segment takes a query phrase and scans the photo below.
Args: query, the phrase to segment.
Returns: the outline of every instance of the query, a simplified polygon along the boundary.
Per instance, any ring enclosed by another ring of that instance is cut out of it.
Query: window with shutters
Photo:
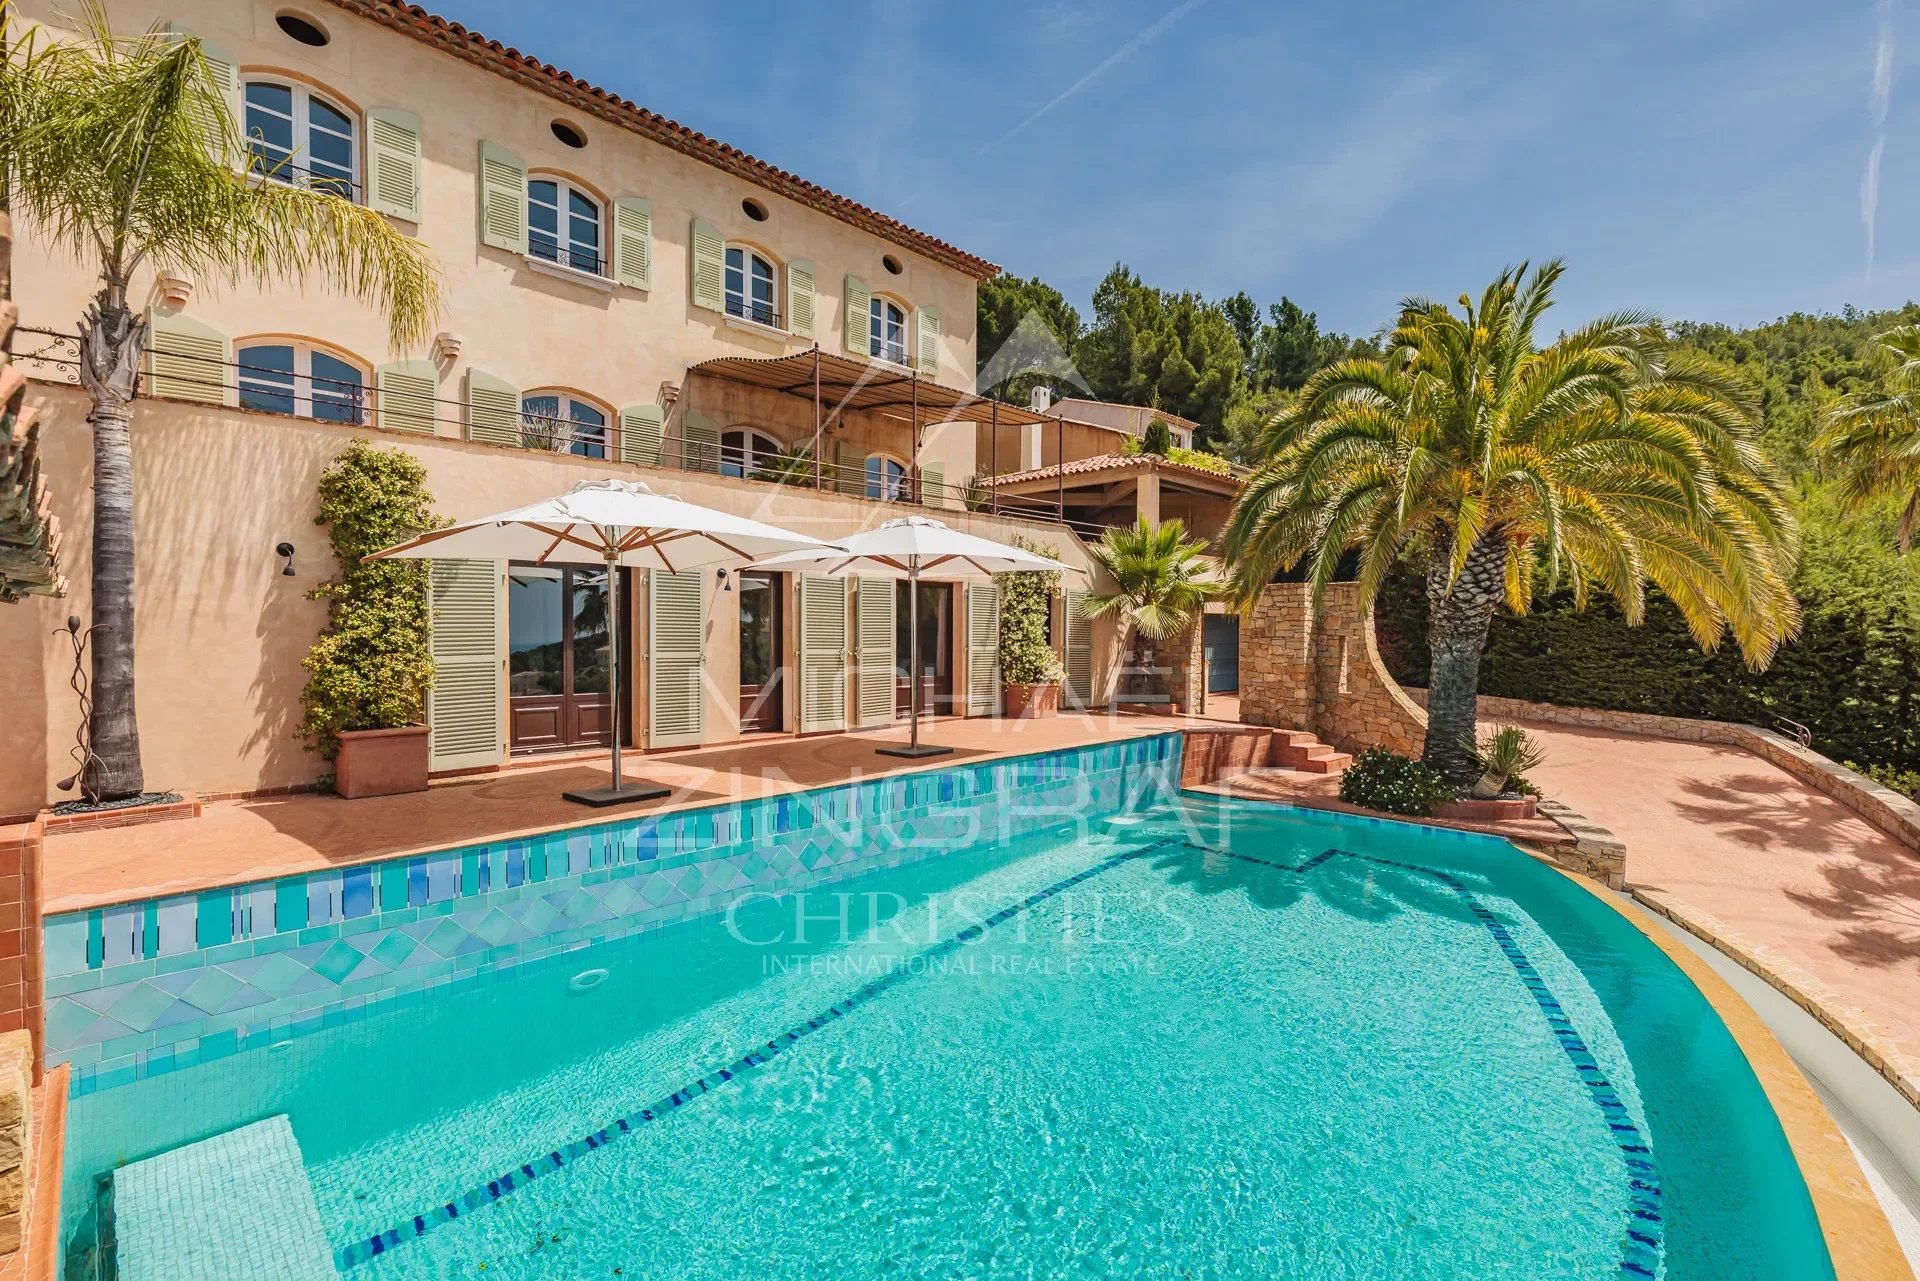
[[[608,426],[611,413],[605,408],[580,396],[564,391],[538,391],[525,394],[521,401],[522,444],[528,448],[599,459],[609,458]]]
[[[762,468],[780,457],[784,450],[776,439],[764,432],[749,428],[726,430],[720,437],[720,474],[736,477],[752,477]]]
[[[783,318],[776,303],[778,270],[770,259],[749,246],[729,245],[725,252],[725,310],[727,314],[775,328],[783,328]]]
[[[243,124],[249,148],[248,169],[268,180],[328,192],[359,202],[357,129],[353,115],[321,94],[295,82],[259,79],[245,82]]]
[[[890,299],[876,295],[871,298],[869,306],[869,343],[871,356],[901,365],[907,364],[907,338],[906,313],[901,305]]]
[[[909,470],[904,461],[884,454],[868,455],[866,462],[866,497],[881,501],[899,501],[907,496]]]
[[[365,424],[368,420],[365,369],[310,343],[281,340],[239,342],[235,355],[239,407],[250,410],[340,423]]]
[[[598,199],[569,180],[556,176],[532,176],[527,183],[527,248],[530,256],[598,276],[608,275],[608,265],[603,251],[604,235],[603,207]]]

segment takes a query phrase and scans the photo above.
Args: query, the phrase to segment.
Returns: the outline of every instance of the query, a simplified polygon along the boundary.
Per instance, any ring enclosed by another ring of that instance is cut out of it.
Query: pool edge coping
[[[1664,953],[1697,988],[1727,1028],[1758,1079],[1781,1126],[1811,1198],[1837,1281],[1913,1281],[1914,1276],[1885,1212],[1833,1118],[1782,1045],[1751,1005],[1704,960],[1661,931],[1644,907],[1555,864],[1547,865],[1622,917]]]

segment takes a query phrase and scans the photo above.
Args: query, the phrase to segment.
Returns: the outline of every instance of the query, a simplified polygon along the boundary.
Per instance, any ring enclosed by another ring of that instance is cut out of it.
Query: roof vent
[[[1033,387],[1030,394],[1030,407],[1033,412],[1044,414],[1051,408],[1051,389],[1044,385]]]

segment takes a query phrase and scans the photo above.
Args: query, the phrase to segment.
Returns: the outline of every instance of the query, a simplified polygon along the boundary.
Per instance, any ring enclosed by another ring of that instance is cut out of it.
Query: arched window
[[[723,431],[720,440],[720,469],[722,474],[735,477],[750,477],[783,453],[783,448],[778,441],[763,432],[748,428]]]
[[[596,404],[566,392],[535,392],[522,397],[522,442],[528,448],[603,459],[608,457],[608,413]]]
[[[606,275],[606,262],[602,251],[603,222],[601,205],[596,198],[563,178],[535,176],[528,180],[528,250],[534,256],[596,275]]]
[[[906,496],[908,469],[904,463],[887,455],[875,454],[868,457],[866,463],[866,494],[868,498],[886,501],[898,501]]]
[[[905,366],[907,357],[905,314],[899,305],[888,299],[875,295],[870,300],[870,355]]]
[[[357,202],[359,198],[357,139],[354,119],[348,112],[301,84],[257,79],[245,85],[244,128],[248,141],[251,168],[269,180],[326,191]]]
[[[728,314],[745,318],[764,325],[780,328],[782,320],[775,303],[777,272],[770,260],[750,248],[728,245],[725,254],[725,308]]]
[[[333,422],[361,424],[367,421],[364,371],[349,362],[309,344],[287,341],[268,341],[237,346],[236,357],[239,404],[242,408]]]

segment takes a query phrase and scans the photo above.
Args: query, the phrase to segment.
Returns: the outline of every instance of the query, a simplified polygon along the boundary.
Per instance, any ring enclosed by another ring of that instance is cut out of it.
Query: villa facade
[[[298,10],[251,0],[116,0],[110,16],[128,30],[159,25],[201,37],[268,179],[306,184],[370,206],[430,247],[444,277],[438,333],[418,350],[390,351],[383,315],[322,289],[144,275],[135,284],[154,331],[135,416],[140,720],[149,785],[242,793],[310,785],[326,767],[295,740],[304,657],[326,615],[307,593],[333,570],[315,515],[320,471],[355,436],[402,448],[423,461],[439,512],[460,519],[542,499],[584,479],[618,476],[828,539],[918,510],[989,537],[1037,539],[1078,569],[1092,564],[1058,497],[994,492],[997,440],[1061,440],[1058,417],[974,398],[976,288],[995,265],[438,18],[360,0],[314,0]],[[888,724],[908,705],[904,586],[735,573],[631,576],[621,697],[633,747],[659,749]],[[429,708],[435,770],[493,769],[520,756],[605,745],[610,725],[603,571],[441,561],[433,569],[437,677]],[[68,336],[96,286],[91,273],[21,226],[14,289],[26,327],[15,344],[41,412],[45,470],[62,526],[68,595],[0,612],[0,687],[9,691],[9,751],[0,763],[0,814],[28,813],[56,798],[79,716],[63,619],[87,610],[90,444]],[[937,710],[980,716],[996,711],[992,587],[923,585],[923,693]],[[1111,635],[1063,606],[1053,628],[1074,703],[1101,705],[1111,684]],[[33,0],[23,14],[59,33],[60,5]]]

